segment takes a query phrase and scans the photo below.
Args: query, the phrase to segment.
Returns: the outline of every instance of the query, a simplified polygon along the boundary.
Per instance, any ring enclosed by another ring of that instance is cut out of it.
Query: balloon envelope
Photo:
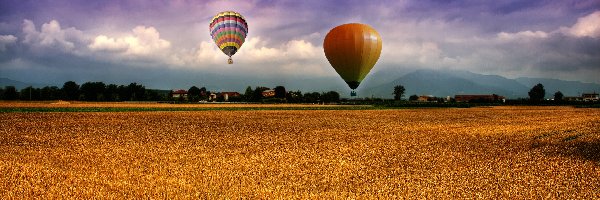
[[[334,28],[326,35],[323,46],[325,54],[330,64],[348,85],[352,89],[356,89],[362,80],[366,77],[377,61],[380,55],[382,46],[382,41],[380,35],[373,28],[364,24],[352,23],[338,26]]]
[[[244,17],[240,14],[236,12],[232,11],[224,11],[226,12],[221,12],[214,16],[210,23],[209,28],[210,34],[213,40],[222,52],[230,57],[234,55],[240,48],[244,42],[248,31],[248,25]]]

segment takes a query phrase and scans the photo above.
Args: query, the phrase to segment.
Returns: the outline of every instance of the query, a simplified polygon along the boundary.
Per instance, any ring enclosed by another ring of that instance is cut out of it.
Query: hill
[[[575,81],[567,81],[556,79],[524,78],[511,79],[496,75],[486,75],[474,73],[466,71],[448,70],[417,70],[404,75],[390,82],[366,88],[360,91],[359,96],[373,96],[378,97],[391,98],[394,86],[399,85],[403,85],[406,89],[405,96],[409,96],[414,94],[421,95],[430,95],[442,97],[449,96],[453,96],[457,94],[496,94],[504,96],[508,98],[524,98],[528,97],[528,92],[536,83],[541,83],[545,86],[546,94],[546,98],[551,98],[555,92],[560,90],[565,96],[578,96],[583,92],[587,92],[600,91],[600,84],[586,83]]]

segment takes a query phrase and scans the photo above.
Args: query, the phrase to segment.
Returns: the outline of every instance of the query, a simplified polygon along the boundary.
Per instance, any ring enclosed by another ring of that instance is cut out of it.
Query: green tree
[[[23,100],[40,100],[40,89],[36,88],[33,88],[32,86],[31,86],[21,89],[20,94],[20,99]]]
[[[134,82],[135,83],[131,83],[127,86],[127,90],[130,95],[130,100],[133,101],[137,101],[144,100],[145,98],[145,92],[146,90],[144,85],[138,84]]]
[[[251,102],[253,99],[254,92],[251,87],[252,86],[248,86],[246,89],[244,94],[243,95],[243,99],[247,102]]]
[[[107,85],[104,91],[104,95],[103,95],[106,101],[116,101],[120,100],[119,97],[119,93],[118,86],[115,84],[111,84]]]
[[[46,86],[40,90],[40,99],[43,100],[55,100],[60,98],[60,90],[58,87],[54,86]]]
[[[562,101],[562,100],[564,96],[562,92],[560,91],[558,91],[554,93],[554,101]]]
[[[67,100],[77,100],[79,97],[79,92],[80,86],[73,81],[68,81],[64,83],[62,88],[61,89],[63,94],[63,98]]]
[[[157,90],[146,89],[145,96],[146,99],[144,100],[153,101],[161,101],[165,100],[164,96],[160,94],[159,94]]]
[[[253,92],[253,94],[252,101],[254,102],[258,102],[262,100],[263,99],[262,92],[267,91],[265,90],[269,90],[269,88],[260,86],[257,86]]]
[[[131,99],[131,94],[127,86],[123,85],[119,85],[117,88],[118,98],[119,101],[127,101]]]
[[[414,94],[409,97],[409,101],[414,101],[418,100],[419,97],[415,94]]]
[[[540,83],[539,83],[533,87],[528,93],[529,96],[531,101],[538,102],[542,101],[544,99],[545,95],[545,91],[544,86]]]
[[[331,103],[332,102],[339,102],[340,96],[338,92],[334,91],[328,91],[330,92],[323,93],[321,94],[321,98],[323,102]]]
[[[4,100],[15,100],[17,99],[19,95],[15,87],[13,86],[5,86],[3,97]]]
[[[394,99],[397,100],[402,100],[400,99],[404,96],[405,90],[404,86],[400,85],[396,85],[394,88],[393,95],[394,95]]]
[[[291,103],[297,103],[302,102],[302,100],[303,96],[300,90],[296,91],[291,91],[287,92],[286,96],[286,100]]]
[[[201,87],[200,90],[200,99],[202,100],[206,100],[208,96],[207,91],[208,90],[204,87]]]
[[[304,94],[304,101],[307,103],[317,103],[321,101],[321,94],[317,92],[310,92],[312,93],[308,93]]]
[[[284,86],[276,86],[274,89],[275,94],[275,98],[285,99],[286,97],[286,90]]]
[[[191,102],[195,102],[199,101],[200,95],[201,94],[201,90],[197,87],[195,86],[193,86],[189,88],[187,92],[188,92],[188,100]]]
[[[83,95],[83,99],[87,101],[103,101],[104,99],[104,92],[106,88],[106,85],[102,82],[87,82],[83,84],[82,84],[80,88],[81,92]]]

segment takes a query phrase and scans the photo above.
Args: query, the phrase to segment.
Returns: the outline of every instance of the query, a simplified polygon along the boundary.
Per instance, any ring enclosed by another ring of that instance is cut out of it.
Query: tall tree
[[[207,93],[207,89],[205,87],[201,87],[200,90],[200,98],[203,100],[207,99],[208,94]]]
[[[245,91],[244,96],[244,100],[248,102],[251,102],[253,99],[254,92],[251,87],[252,86],[248,86]]]
[[[304,94],[304,98],[305,102],[310,103],[316,103],[320,101],[321,101],[321,94],[317,92],[311,92],[313,93],[308,93]]]
[[[554,101],[562,101],[562,100],[564,96],[562,92],[560,91],[558,91],[554,93]]]
[[[276,86],[274,89],[275,94],[275,98],[279,98],[283,99],[286,98],[286,90],[284,86]]]
[[[531,101],[535,101],[538,102],[543,100],[545,96],[545,91],[544,86],[540,83],[539,83],[533,87],[528,93],[529,96]]]
[[[84,100],[89,101],[100,101],[104,100],[104,91],[106,87],[106,85],[102,82],[87,82],[83,84],[82,84],[80,88],[82,95],[83,93]]]
[[[253,102],[257,102],[261,101],[263,97],[262,93],[267,90],[269,90],[269,88],[261,86],[257,86],[253,92],[252,102],[253,100]]]
[[[115,84],[111,84],[107,85],[105,90],[104,93],[104,97],[106,101],[117,101],[121,99],[119,99],[119,95],[118,86]]]
[[[145,98],[145,86],[138,84],[134,82],[135,83],[131,83],[127,86],[128,92],[131,94],[130,99],[131,101],[135,101],[144,100]]]
[[[54,100],[59,99],[60,95],[60,90],[58,87],[54,86],[46,86],[40,90],[40,99],[43,100]]]
[[[415,94],[414,94],[409,97],[409,101],[414,101],[418,100],[419,97]]]
[[[5,86],[3,97],[4,100],[15,100],[17,99],[19,94],[14,86]]]
[[[22,100],[40,100],[40,89],[38,88],[34,88],[31,86],[21,89],[20,94],[21,95],[20,98]]]
[[[394,99],[397,100],[402,100],[400,99],[404,96],[405,90],[404,86],[400,85],[396,85],[394,88],[393,95],[394,95]]]
[[[338,102],[340,98],[340,96],[338,92],[334,91],[328,91],[330,92],[323,93],[321,94],[321,98],[323,102],[328,102],[326,103],[334,102]]]
[[[303,96],[301,91],[299,90],[297,91],[291,91],[287,92],[286,96],[286,100],[291,103],[298,103],[302,101]]]
[[[61,89],[64,96],[63,97],[64,99],[69,100],[77,100],[79,97],[79,92],[80,86],[73,81],[68,81],[64,83],[62,88]]]
[[[191,102],[196,102],[198,101],[200,97],[201,91],[198,87],[194,86],[193,86],[189,88],[187,92],[188,92],[188,100]]]

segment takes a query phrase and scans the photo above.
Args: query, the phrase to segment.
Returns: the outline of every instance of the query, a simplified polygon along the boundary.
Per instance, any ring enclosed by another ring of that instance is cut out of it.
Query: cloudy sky
[[[288,78],[309,77],[338,77],[325,58],[322,48],[323,38],[331,28],[341,24],[353,22],[369,24],[379,32],[384,43],[381,57],[373,70],[448,69],[467,70],[478,73],[503,75],[510,78],[523,77],[542,77],[600,83],[600,0],[515,0],[493,1],[469,0],[392,0],[386,1],[342,0],[239,0],[104,0],[100,1],[78,0],[0,0],[0,77],[35,83],[62,83],[69,80],[80,81],[100,81],[123,84],[136,81],[153,88],[169,89],[184,84],[205,84],[195,78],[206,74],[249,78],[273,77]],[[244,15],[249,25],[248,38],[234,58],[235,64],[227,65],[227,58],[213,43],[208,32],[208,22],[217,12],[234,9]]]

